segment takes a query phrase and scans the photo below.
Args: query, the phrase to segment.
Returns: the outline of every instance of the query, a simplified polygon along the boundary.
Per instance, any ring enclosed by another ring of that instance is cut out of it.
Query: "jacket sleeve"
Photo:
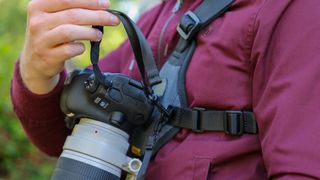
[[[20,76],[19,67],[19,59],[15,65],[14,76],[11,83],[11,99],[13,104],[14,110],[30,140],[43,152],[51,156],[57,156],[61,153],[63,144],[66,137],[71,132],[65,127],[64,116],[60,109],[59,102],[61,92],[63,88],[63,83],[66,76],[65,72],[62,71],[59,82],[52,92],[44,95],[38,95],[31,92],[25,87]],[[103,58],[100,65],[103,71],[114,72],[121,72],[121,68],[127,59],[129,54],[126,52],[130,47],[128,42],[124,42],[120,47]],[[160,11],[162,5],[160,5],[148,11],[138,22],[138,25],[142,30],[144,34],[148,34],[149,30],[151,29],[153,24],[149,21],[155,18],[156,12]]]
[[[43,95],[38,95],[31,92],[25,87],[23,83],[20,75],[19,66],[19,61],[16,62],[13,79],[11,83],[11,98],[13,105],[14,110],[29,138],[39,149],[49,155],[54,156],[58,156],[61,152],[62,147],[65,137],[69,134],[69,130],[65,127],[63,119],[64,119],[64,116],[60,110],[59,102],[61,91],[63,87],[63,83],[65,78],[65,71],[60,74],[60,79],[58,84],[50,93]]]
[[[269,178],[276,179],[301,179],[320,178],[320,173],[319,169],[320,165],[320,94],[320,23],[319,19],[320,15],[320,1],[314,0],[305,1],[301,0],[284,1],[270,0],[265,5],[263,10],[261,10],[257,26],[256,38],[253,44],[253,49],[252,58],[257,60],[255,67],[253,78],[253,105],[258,121],[260,133],[259,133],[264,161],[267,169]]]

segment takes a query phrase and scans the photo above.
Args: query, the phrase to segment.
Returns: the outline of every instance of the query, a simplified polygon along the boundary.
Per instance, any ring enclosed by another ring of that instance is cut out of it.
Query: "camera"
[[[138,156],[141,152],[141,148],[129,143],[131,134],[140,127],[148,127],[152,121],[150,119],[154,106],[152,102],[145,94],[142,83],[121,74],[104,73],[105,81],[110,82],[108,88],[98,82],[92,70],[88,69],[76,70],[69,74],[65,82],[65,86],[61,98],[61,108],[68,118],[66,122],[69,128],[73,128],[72,134],[68,136],[65,142],[62,153],[59,159],[55,170],[52,179],[72,179],[120,179],[122,169],[130,174],[136,175],[141,166],[141,161],[137,158],[131,158],[126,155],[130,145],[133,152]]]
[[[92,69],[88,69],[76,70],[69,74],[65,81],[64,88],[61,96],[60,103],[61,110],[66,114],[66,124],[69,128],[73,128],[72,134],[68,136],[63,147],[63,151],[59,158],[51,179],[56,180],[94,179],[99,180],[105,179],[110,180],[122,178],[125,171],[128,178],[136,178],[141,168],[144,173],[148,163],[142,164],[141,160],[147,163],[144,158],[149,156],[144,156],[145,150],[149,149],[150,140],[157,128],[156,122],[163,118],[165,113],[168,117],[167,109],[163,107],[153,89],[162,82],[149,45],[142,32],[128,16],[116,10],[106,10],[109,12],[117,15],[122,22],[127,33],[141,75],[142,81],[138,81],[119,73],[102,73],[98,65],[100,42],[91,42],[91,47],[90,56],[92,64]],[[93,27],[103,32],[103,26],[95,26]]]

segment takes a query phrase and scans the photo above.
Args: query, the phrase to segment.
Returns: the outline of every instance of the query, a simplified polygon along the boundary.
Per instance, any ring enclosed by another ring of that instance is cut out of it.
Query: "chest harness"
[[[153,57],[152,52],[139,28],[125,15],[117,11],[107,10],[114,14],[118,15],[124,26],[127,33],[142,77],[146,95],[153,99],[155,105],[160,111],[153,116],[161,116],[154,123],[151,129],[145,130],[147,133],[140,136],[150,135],[146,143],[142,167],[138,175],[138,179],[143,179],[145,173],[149,162],[162,146],[163,146],[179,132],[181,128],[185,128],[197,133],[202,133],[208,131],[218,131],[233,136],[240,136],[245,133],[254,134],[258,134],[258,129],[254,114],[253,112],[242,110],[212,110],[201,108],[188,108],[185,81],[186,83],[185,75],[190,61],[196,48],[196,37],[199,31],[225,13],[235,0],[204,0],[194,11],[188,11],[185,15],[181,17],[179,25],[177,27],[177,31],[180,37],[178,43],[168,59],[159,72]],[[100,42],[91,42],[91,58],[95,74],[99,76],[100,71],[98,66],[99,46]],[[101,31],[103,31],[102,26],[95,26]],[[98,77],[103,81],[102,76]]]

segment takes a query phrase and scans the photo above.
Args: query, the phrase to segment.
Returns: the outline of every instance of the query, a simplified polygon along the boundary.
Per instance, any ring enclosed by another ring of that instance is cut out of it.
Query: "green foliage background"
[[[26,20],[26,9],[28,2],[27,0],[0,0],[0,147],[0,179],[30,179],[34,180],[41,179],[49,179],[57,159],[48,157],[35,148],[28,140],[23,130],[12,109],[9,92],[10,90],[10,82],[12,78],[14,64],[19,55],[20,52],[23,45]],[[121,26],[114,28],[107,28],[106,33],[102,47],[102,54],[105,54],[119,45],[126,37]],[[78,57],[73,61],[76,65],[84,67],[89,64],[88,50],[85,54]],[[112,7],[116,9],[121,9],[120,4],[128,1],[113,0],[115,1],[111,1]],[[154,4],[155,2],[146,1],[142,4]],[[139,1],[130,1],[135,5]],[[88,43],[86,43],[87,50],[89,48]]]

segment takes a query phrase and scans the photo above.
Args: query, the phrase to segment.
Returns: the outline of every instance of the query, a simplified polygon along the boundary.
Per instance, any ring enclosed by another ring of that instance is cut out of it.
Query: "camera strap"
[[[137,26],[128,16],[121,12],[114,10],[106,10],[113,14],[118,16],[121,21],[122,22],[127,34],[140,72],[144,85],[144,90],[147,95],[153,95],[152,87],[157,84],[161,83],[161,80],[159,76],[159,72],[156,65],[153,55],[152,51],[140,29]],[[106,82],[102,73],[98,65],[99,58],[100,46],[101,41],[97,42],[91,42],[91,50],[90,54],[91,62],[93,66],[93,70],[95,75],[100,83],[106,86],[110,86],[111,82]],[[103,32],[103,26],[92,26],[102,32]]]
[[[111,86],[111,82],[107,81],[101,71],[98,64],[100,48],[100,45],[101,41],[95,42],[91,41],[91,46],[90,57],[93,68],[94,73],[96,78],[101,85],[102,83],[105,87],[109,87]],[[95,28],[102,32],[103,34],[103,27],[101,26],[97,26],[93,27]]]

